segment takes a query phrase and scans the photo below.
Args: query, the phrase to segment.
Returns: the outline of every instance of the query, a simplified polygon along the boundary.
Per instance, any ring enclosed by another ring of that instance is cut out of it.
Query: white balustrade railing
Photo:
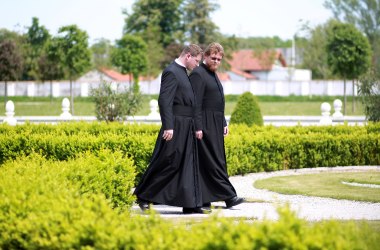
[[[338,99],[336,99],[333,104],[334,110],[334,114],[330,116],[331,106],[329,103],[325,102],[321,104],[321,116],[263,116],[264,125],[285,126],[292,126],[299,125],[303,126],[314,125],[333,125],[346,123],[350,125],[363,125],[367,122],[364,116],[343,116],[341,112],[342,106],[342,102]],[[15,117],[15,107],[13,101],[8,101],[6,104],[5,118],[0,116],[0,123],[6,123],[13,126],[19,124],[24,124],[25,122],[36,123],[49,123],[54,124],[67,121],[81,121],[92,122],[97,120],[95,116],[72,116],[69,111],[70,109],[70,102],[68,98],[64,98],[62,102],[62,112],[60,116],[19,116]],[[131,116],[127,117],[126,123],[153,123],[160,124],[161,122],[157,100],[151,100],[149,104],[150,106],[150,113],[146,116]],[[229,122],[230,116],[226,116],[227,123]]]

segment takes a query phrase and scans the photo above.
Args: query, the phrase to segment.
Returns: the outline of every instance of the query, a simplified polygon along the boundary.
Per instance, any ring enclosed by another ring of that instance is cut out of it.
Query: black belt
[[[173,114],[175,115],[182,116],[186,116],[193,117],[195,112],[195,108],[191,106],[175,105],[173,107]]]
[[[224,112],[224,108],[220,103],[216,103],[212,101],[208,100],[204,101],[203,101],[202,105],[202,109],[205,110],[215,111]]]

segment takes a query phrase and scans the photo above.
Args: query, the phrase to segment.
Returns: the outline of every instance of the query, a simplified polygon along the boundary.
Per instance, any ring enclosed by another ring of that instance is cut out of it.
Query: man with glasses
[[[190,80],[196,97],[197,105],[196,113],[195,117],[196,135],[198,139],[198,151],[201,187],[202,195],[204,202],[204,207],[211,207],[211,202],[218,201],[225,201],[227,209],[245,202],[243,198],[238,197],[234,188],[230,182],[227,171],[224,142],[224,138],[228,133],[228,128],[224,114],[225,104],[223,88],[216,72],[224,55],[224,49],[219,43],[211,43],[205,50],[203,63],[198,67],[194,69],[190,75]]]
[[[160,91],[158,101],[162,125],[158,136],[150,163],[140,182],[133,193],[137,196],[137,202],[139,206],[143,211],[149,209],[150,203],[155,203],[183,207],[183,213],[206,213],[211,211],[202,207],[203,201],[201,195],[199,183],[199,171],[197,157],[194,121],[195,97],[188,77],[187,70],[192,70],[199,65],[202,54],[201,48],[198,45],[192,44],[185,47],[180,56],[165,69],[162,73]]]

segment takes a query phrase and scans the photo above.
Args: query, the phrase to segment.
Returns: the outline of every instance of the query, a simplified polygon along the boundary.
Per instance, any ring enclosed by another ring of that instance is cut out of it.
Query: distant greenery
[[[256,96],[263,116],[273,115],[296,116],[316,116],[321,115],[320,107],[322,102],[328,102],[331,106],[331,113],[333,113],[333,101],[336,99],[344,100],[342,96],[289,96],[285,97],[279,96]],[[8,97],[8,100],[12,100],[15,105],[15,116],[56,116],[62,114],[61,105],[63,97],[53,98],[51,103],[50,101],[50,97],[25,97],[18,96],[14,97]],[[95,105],[90,97],[75,97],[75,115],[80,116],[95,116]],[[364,116],[363,105],[358,98],[355,104],[356,110],[353,114],[352,109],[352,97],[348,97],[346,111],[347,109],[347,115]],[[158,95],[143,95],[142,106],[138,113],[135,115],[148,115],[150,112],[149,102],[152,98],[157,100]],[[231,115],[238,99],[239,95],[228,95],[225,98],[226,102],[225,115]],[[0,116],[5,116],[5,109],[4,105],[0,105]],[[0,103],[4,102],[4,97],[0,96]]]

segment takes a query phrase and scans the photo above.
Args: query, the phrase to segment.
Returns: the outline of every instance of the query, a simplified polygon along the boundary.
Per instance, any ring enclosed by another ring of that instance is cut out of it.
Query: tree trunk
[[[50,103],[52,104],[53,95],[52,80],[50,80]]]
[[[344,117],[346,114],[346,106],[347,102],[346,89],[346,78],[344,78],[344,98],[343,113]]]
[[[71,108],[71,113],[74,117],[74,100],[73,89],[73,85],[72,87],[73,83],[71,77],[70,80],[70,89],[71,103],[70,102]]]
[[[355,93],[354,89],[355,85],[355,80],[353,80],[352,83],[352,116],[355,112],[355,108],[356,110],[355,105]]]
[[[7,85],[7,81],[5,81],[5,88],[4,93],[5,91],[4,96],[4,108],[5,108],[7,100],[8,90]]]

